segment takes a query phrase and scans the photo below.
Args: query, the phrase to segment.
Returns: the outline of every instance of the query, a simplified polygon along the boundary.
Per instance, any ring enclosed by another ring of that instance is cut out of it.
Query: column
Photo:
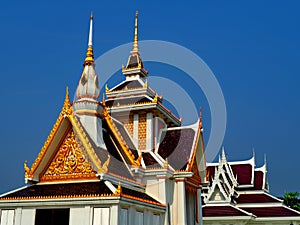
[[[184,178],[178,178],[180,179],[176,179],[177,191],[177,219],[178,225],[186,225],[187,218],[186,217],[186,203],[185,186],[185,182]]]
[[[152,150],[153,148],[153,114],[151,113],[147,113],[146,116],[146,150]]]
[[[137,149],[139,148],[138,143],[138,128],[139,116],[138,114],[134,114],[133,117],[133,140],[135,145]]]

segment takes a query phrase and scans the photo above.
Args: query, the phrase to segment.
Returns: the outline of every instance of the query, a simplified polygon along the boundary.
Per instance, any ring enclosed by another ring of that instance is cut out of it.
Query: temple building
[[[101,101],[97,74],[95,68],[92,37],[93,33],[93,16],[90,17],[90,24],[88,46],[82,72],[76,91],[76,99],[70,103],[69,94],[67,88],[63,106],[56,121],[43,146],[32,165],[24,164],[26,185],[19,189],[0,195],[0,225],[147,225],[181,225],[202,224],[201,185],[205,178],[205,165],[201,163],[204,156],[204,149],[201,116],[195,124],[183,127],[179,118],[163,105],[163,99],[150,86],[148,82],[148,72],[145,68],[140,53],[138,43],[138,14],[136,14],[135,22],[133,47],[126,64],[122,69],[124,81],[112,88],[107,87]]]
[[[207,174],[206,179],[208,183],[202,190],[204,204],[203,205],[203,224],[234,224],[239,225],[250,224],[248,225],[256,224],[265,225],[269,224],[292,225],[300,225],[300,212],[294,210],[284,205],[282,200],[272,196],[269,192],[269,186],[267,176],[267,167],[266,158],[264,163],[261,167],[257,168],[255,164],[255,156],[248,160],[244,161],[238,161],[228,162],[223,147],[221,156],[217,163],[207,163]]]

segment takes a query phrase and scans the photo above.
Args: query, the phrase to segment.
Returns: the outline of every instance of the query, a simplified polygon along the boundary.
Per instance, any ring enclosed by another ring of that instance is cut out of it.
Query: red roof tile
[[[245,208],[247,207],[243,208],[242,209],[255,215],[258,217],[278,217],[295,216],[300,217],[300,213],[298,213],[286,207],[280,206],[282,207],[269,207]]]
[[[164,131],[162,132],[161,137],[163,137],[163,140],[160,140],[161,142],[159,146],[158,153],[161,157],[165,159],[167,158],[170,165],[176,170],[185,169],[186,166],[190,157],[191,152],[196,132],[191,128],[182,128],[178,129]]]
[[[45,184],[41,185],[31,185],[25,188],[20,190],[16,190],[16,191],[3,196],[0,199],[1,200],[9,198],[20,198],[25,197],[30,198],[37,197],[42,198],[46,197],[51,198],[56,196],[67,197],[73,196],[74,198],[77,196],[87,196],[107,194],[113,194],[109,188],[105,185],[104,181],[96,181],[94,182],[68,183]],[[136,191],[122,186],[122,194],[133,197],[146,200],[155,203],[159,204],[159,202],[154,199],[150,196],[143,192]],[[116,189],[118,185],[114,185]]]
[[[261,171],[255,171],[254,174],[254,189],[258,190],[262,190],[263,188],[264,173]]]
[[[232,170],[235,176],[237,175],[237,180],[240,186],[241,185],[249,185],[251,184],[252,176],[252,172],[253,168],[251,164],[240,164],[236,165],[231,165]]]
[[[263,193],[261,194],[240,194],[238,198],[236,199],[237,203],[264,203],[281,202],[279,200],[267,194]]]
[[[219,217],[230,216],[249,216],[249,215],[236,208],[232,206],[228,205],[229,206],[204,206],[203,209],[203,216],[206,217],[216,217],[221,216]]]
[[[215,171],[215,167],[217,166],[208,166],[206,169],[206,175],[208,176],[208,180],[211,181],[212,181],[213,176],[214,178]]]

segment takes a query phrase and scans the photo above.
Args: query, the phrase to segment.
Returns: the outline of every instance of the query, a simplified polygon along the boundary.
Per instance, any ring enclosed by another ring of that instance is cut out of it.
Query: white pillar
[[[152,150],[153,148],[153,114],[151,113],[147,113],[146,116],[146,150]]]
[[[30,208],[32,209],[22,209],[21,224],[22,225],[34,225],[35,221],[35,219],[36,209]]]
[[[135,224],[135,209],[132,207],[131,206],[128,210],[128,224],[131,225]]]
[[[158,134],[159,136],[158,129],[158,117],[155,117],[154,120],[154,124],[155,122],[154,127],[155,131],[154,138],[154,145],[156,146],[154,146],[156,149],[159,140],[158,139]]]
[[[117,205],[112,205],[110,209],[110,223],[108,224],[113,225],[118,225],[120,212],[119,210],[119,206]],[[120,221],[120,224],[122,224],[122,221]]]
[[[150,211],[146,210],[148,211],[144,211],[144,225],[153,225],[153,215]]]
[[[202,204],[201,193],[201,189],[198,189],[197,192],[197,196],[198,212],[198,222],[197,224],[201,225],[203,224],[202,215]]]
[[[180,225],[187,225],[186,210],[186,203],[185,186],[185,180],[183,179],[178,179],[176,180],[177,188],[177,224]]]
[[[158,182],[158,197],[159,201],[163,204],[166,204],[166,180],[168,179],[167,176],[157,176]]]
[[[21,208],[17,208],[16,210],[15,208],[15,212],[14,225],[21,225],[22,210]],[[31,224],[33,224],[32,222]]]
[[[138,128],[139,120],[139,116],[138,114],[134,114],[133,117],[133,140],[135,145],[137,149],[139,148],[138,143]]]
[[[84,224],[89,225],[91,224],[90,218],[92,217],[90,215],[91,211],[91,207],[87,206],[85,207],[74,207],[70,208],[70,219],[69,224],[72,225],[80,225]]]

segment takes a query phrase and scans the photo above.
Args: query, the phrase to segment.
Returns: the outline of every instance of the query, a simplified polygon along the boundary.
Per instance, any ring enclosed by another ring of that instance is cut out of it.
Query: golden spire
[[[85,60],[84,62],[84,66],[86,65],[90,65],[94,63],[94,59],[92,43],[93,26],[93,15],[91,12],[90,19],[90,23],[89,36],[88,47]]]
[[[132,51],[135,52],[139,52],[138,43],[138,11],[136,11],[135,21],[134,36],[134,40],[133,47]]]

